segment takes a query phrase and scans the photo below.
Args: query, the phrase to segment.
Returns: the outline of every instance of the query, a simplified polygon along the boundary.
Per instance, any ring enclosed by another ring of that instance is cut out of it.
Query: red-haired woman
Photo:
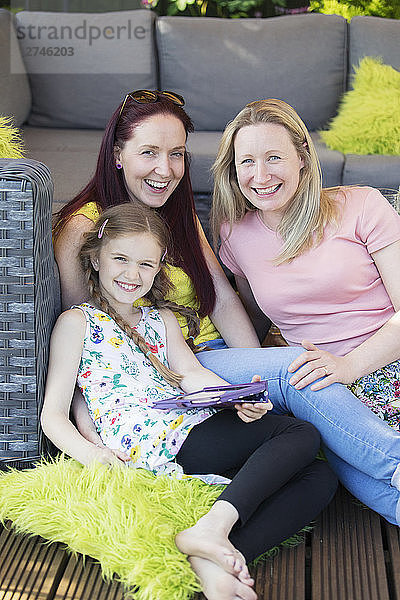
[[[101,211],[111,206],[129,202],[141,202],[159,211],[170,228],[174,245],[172,254],[174,263],[170,270],[170,275],[176,289],[173,300],[180,304],[188,305],[197,310],[201,319],[200,334],[194,343],[199,344],[221,338],[220,331],[227,345],[254,347],[259,345],[258,339],[238,298],[231,288],[208,243],[196,215],[189,173],[189,161],[185,146],[188,133],[193,131],[193,124],[183,108],[183,99],[178,95],[143,91],[131,93],[113,114],[106,128],[100,150],[95,174],[86,187],[58,213],[55,228],[55,253],[60,272],[63,309],[86,298],[86,288],[77,258],[84,233],[90,229]]]

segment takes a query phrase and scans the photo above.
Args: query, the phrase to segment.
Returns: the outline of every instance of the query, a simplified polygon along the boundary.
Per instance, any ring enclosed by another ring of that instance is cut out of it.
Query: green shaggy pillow
[[[377,154],[400,155],[400,72],[390,66],[383,64],[381,60],[365,57],[360,63],[356,71],[353,82],[353,89],[344,94],[338,114],[331,122],[329,130],[320,132],[322,138],[328,147],[346,154]]]
[[[0,158],[22,158],[23,154],[23,141],[22,143],[20,132],[17,128],[13,127],[12,118],[5,116],[0,116]]]

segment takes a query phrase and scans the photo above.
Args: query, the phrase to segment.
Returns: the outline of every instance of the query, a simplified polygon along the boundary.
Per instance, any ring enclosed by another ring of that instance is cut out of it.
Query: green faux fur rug
[[[173,540],[178,531],[194,524],[210,507],[221,492],[221,488],[211,487],[197,480],[176,481],[168,477],[155,477],[147,471],[118,467],[110,468],[100,465],[85,467],[74,461],[61,457],[53,463],[43,463],[36,468],[22,471],[13,470],[0,476],[0,520],[11,519],[18,532],[38,534],[48,540],[66,543],[72,552],[90,555],[99,561],[104,576],[109,579],[115,574],[127,587],[138,586],[139,590],[135,596],[138,600],[184,600],[192,593],[201,589],[185,556],[178,551]]]
[[[12,118],[10,117],[0,116],[0,158],[23,158],[23,144],[19,130],[12,125]]]
[[[209,486],[196,479],[176,480],[166,476],[155,476],[145,470],[95,465],[84,467],[75,461],[62,456],[52,462],[43,462],[35,468],[22,471],[14,470],[0,474],[0,522],[10,519],[18,532],[39,535],[48,540],[64,542],[72,552],[91,556],[100,562],[104,577],[110,580],[115,573],[121,582],[131,589],[138,587],[134,596],[136,600],[185,600],[201,588],[185,556],[178,551],[174,543],[174,538],[177,532],[192,525],[207,512],[221,492],[222,486]],[[293,545],[302,539],[295,536],[283,544]],[[276,552],[273,548],[268,554]]]

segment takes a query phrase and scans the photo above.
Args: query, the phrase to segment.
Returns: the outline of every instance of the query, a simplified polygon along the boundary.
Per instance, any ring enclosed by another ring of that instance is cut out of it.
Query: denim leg
[[[331,452],[328,448],[324,447],[325,454],[332,468],[344,486],[357,498],[372,509],[379,513],[388,521],[400,527],[400,495],[397,489],[379,480],[375,479],[356,469]]]
[[[198,353],[197,356],[201,363],[231,383],[244,383],[250,381],[252,376],[256,374],[269,381],[269,394],[275,413],[290,412],[297,417],[310,422],[318,429],[325,445],[346,462],[374,479],[381,480],[388,486],[391,482],[400,491],[400,433],[391,428],[375,415],[365,406],[343,385],[335,384],[316,392],[307,387],[302,390],[297,390],[288,383],[291,376],[287,371],[287,367],[304,349],[293,347],[279,348],[255,348],[251,349],[233,348]]]

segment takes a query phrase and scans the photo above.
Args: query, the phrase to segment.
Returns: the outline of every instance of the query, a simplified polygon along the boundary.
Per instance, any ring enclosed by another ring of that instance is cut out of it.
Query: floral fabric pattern
[[[162,411],[151,407],[156,400],[178,395],[180,390],[171,386],[153,366],[148,358],[110,316],[86,302],[76,307],[82,310],[86,318],[86,331],[77,381],[88,406],[89,411],[104,444],[109,448],[121,450],[129,455],[133,466],[147,469],[155,473],[174,474],[179,477],[183,476],[182,467],[172,462],[193,426],[203,421],[215,413],[215,409],[200,408],[196,409],[173,409]],[[156,355],[163,364],[167,365],[165,326],[159,311],[151,307],[142,307],[142,316],[136,329],[145,339],[150,351]]]
[[[353,394],[359,398],[368,408],[395,429],[400,431],[400,359],[359,379],[347,386]]]

